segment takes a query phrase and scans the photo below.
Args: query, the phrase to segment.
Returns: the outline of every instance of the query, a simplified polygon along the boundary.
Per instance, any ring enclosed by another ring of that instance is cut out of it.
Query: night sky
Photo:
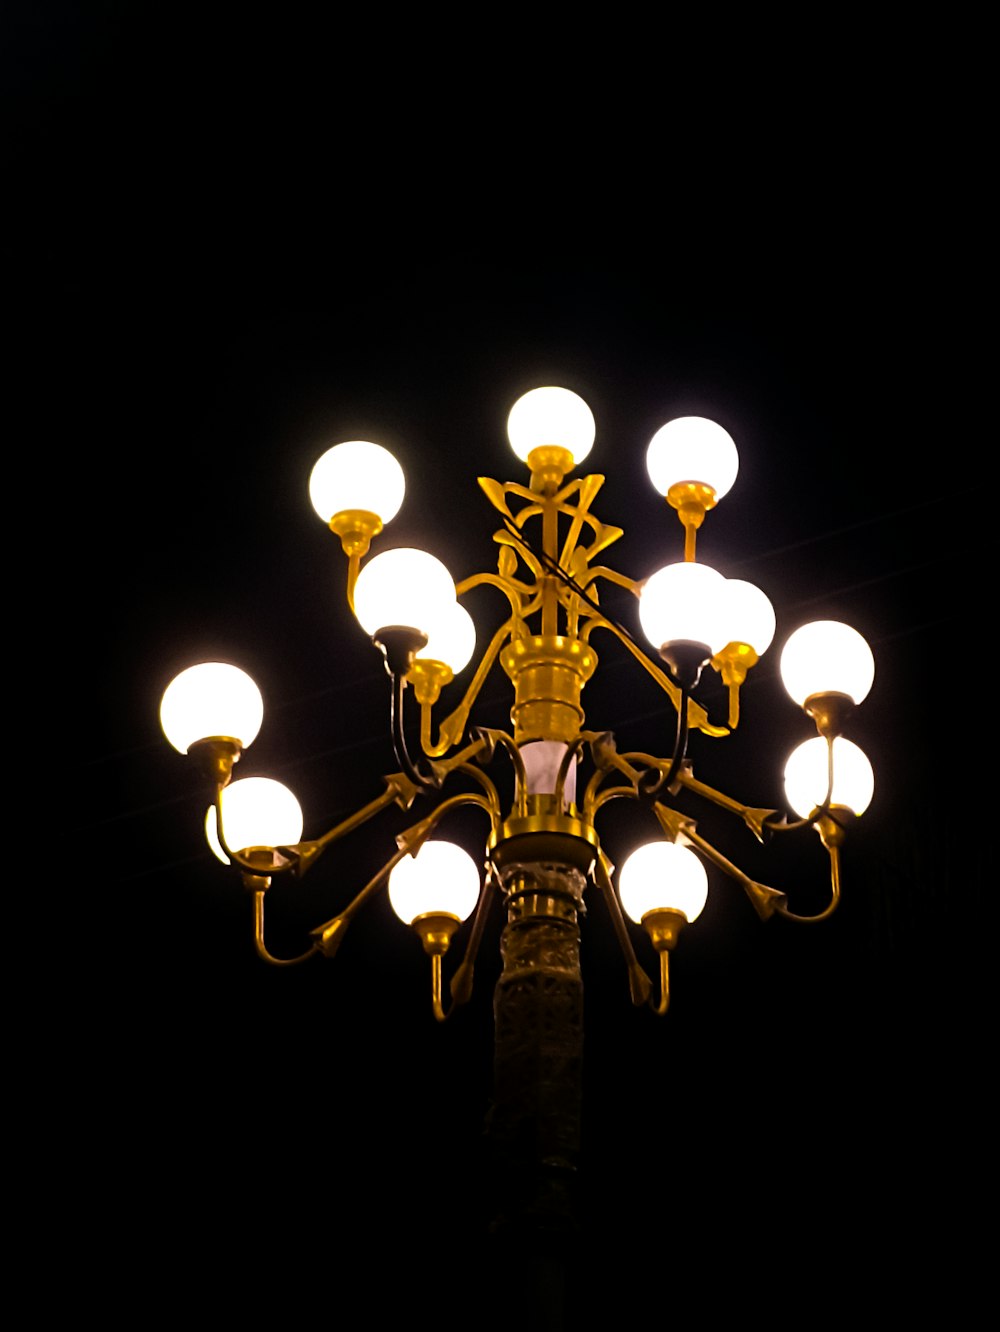
[[[328,1281],[350,1283],[376,1252],[388,1286],[431,1264],[452,1300],[504,1266],[486,1252],[491,1193],[480,1141],[489,1102],[499,911],[486,930],[473,1002],[442,1027],[430,1014],[429,961],[381,898],[352,927],[337,959],[279,972],[254,958],[249,898],[205,848],[198,779],[158,732],[158,699],[175,672],[200,659],[232,660],[253,674],[265,695],[265,726],[237,773],[278,776],[297,792],[313,837],[374,796],[395,766],[388,737],[388,679],[343,599],[344,558],[307,501],[308,470],[331,443],[369,437],[394,451],[407,475],[406,501],[376,546],[426,545],[459,577],[494,565],[494,519],[475,477],[527,480],[504,437],[508,408],[528,388],[557,383],[581,393],[597,417],[597,441],[584,469],[608,476],[594,511],[626,530],[606,561],[636,577],[682,555],[682,528],[645,477],[645,445],[666,419],[693,413],[717,419],[737,440],[741,473],[698,537],[699,557],[764,588],[777,610],[778,637],[744,689],[741,729],[727,740],[691,739],[696,776],[752,804],[780,806],[784,755],[812,729],[781,688],[776,661],[788,632],[811,618],[845,619],[867,636],[876,656],[876,685],[848,729],[875,764],[876,798],[845,848],[843,907],[825,926],[761,923],[736,885],[711,871],[709,904],[673,954],[673,1006],[665,1021],[633,1009],[606,911],[595,895],[583,924],[586,1054],[578,1308],[620,1282],[607,1257],[624,1232],[679,1265],[714,1303],[710,1264],[752,1281],[835,1252],[846,1296],[910,1280],[953,1186],[980,1169],[984,986],[976,914],[982,874],[947,813],[939,780],[951,761],[946,576],[966,544],[945,513],[933,460],[954,444],[952,296],[946,265],[915,271],[894,243],[908,217],[907,198],[860,161],[851,192],[825,197],[819,170],[779,197],[735,179],[695,216],[668,190],[640,228],[627,220],[639,202],[622,191],[613,226],[573,220],[536,152],[520,208],[488,194],[483,163],[463,177],[464,154],[365,127],[284,139],[259,107],[244,121],[198,65],[192,86],[175,74],[176,34],[149,66],[133,57],[154,26],[119,20],[31,34],[16,99],[17,165],[31,185],[24,271],[37,286],[32,446],[54,437],[72,466],[62,515],[73,655],[83,661],[83,718],[62,750],[76,785],[73,843],[87,865],[66,909],[87,941],[66,1023],[68,1056],[92,1129],[80,1193],[112,1200],[115,1251],[164,1303],[256,1285],[306,1314]],[[291,954],[377,870],[424,807],[384,814],[266,902],[272,951]],[[615,730],[620,747],[669,752],[674,714],[609,636],[594,637],[601,667],[584,695],[588,727]],[[806,911],[823,903],[827,858],[812,834],[758,849],[742,825],[688,803],[722,852]],[[638,809],[610,810],[605,837],[616,864],[654,828]],[[510,684],[497,669],[473,720],[506,726]],[[503,608],[481,589],[468,602],[486,641]],[[610,588],[607,608],[635,629],[632,598]],[[721,720],[726,700],[712,676],[701,700]],[[650,971],[656,962],[638,928],[633,942]],[[611,191],[610,176],[589,182],[594,199]],[[478,822],[454,829],[474,850]]]

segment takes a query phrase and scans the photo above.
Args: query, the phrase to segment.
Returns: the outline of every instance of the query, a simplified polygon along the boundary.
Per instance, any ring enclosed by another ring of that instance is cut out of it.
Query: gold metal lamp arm
[[[695,821],[658,802],[654,802],[653,811],[668,839],[688,843],[701,852],[703,856],[729,877],[733,878],[744,890],[762,921],[768,919],[786,899],[785,893],[753,880],[723,855],[698,833]]]
[[[676,709],[680,706],[681,690],[641,649],[622,629],[611,620],[596,616],[582,629],[581,638],[589,642],[589,634],[596,628],[607,629],[618,639],[668,696]],[[689,697],[687,705],[688,725],[713,738],[720,738],[729,734],[728,728],[715,725],[709,721],[707,711],[699,704]]]
[[[477,906],[470,935],[462,961],[452,976],[449,988],[452,1000],[451,1009],[438,1020],[444,1020],[456,1008],[466,1003],[472,996],[475,963],[484,932],[489,910],[496,895],[497,881],[492,865],[490,864],[486,881]]]
[[[397,851],[368,882],[342,912],[312,930],[311,934],[317,941],[315,946],[327,957],[334,956],[352,919],[381,887],[397,864],[408,854],[415,854],[440,820],[452,809],[463,804],[474,804],[483,808],[494,822],[492,803],[489,796],[471,792],[456,795],[444,801],[428,816],[397,836]]]
[[[615,935],[623,954],[628,972],[631,1000],[634,1006],[640,1007],[650,1001],[652,983],[636,957],[628,931],[619,899],[611,881],[612,866],[605,853],[601,851],[594,865],[595,880],[608,907]]]
[[[846,817],[853,817],[850,812],[835,806],[826,812],[817,811],[814,821],[830,857],[831,869],[831,900],[824,910],[812,916],[797,915],[788,908],[786,893],[751,879],[717,850],[698,833],[694,821],[657,802],[653,810],[669,838],[676,840],[679,836],[698,849],[708,860],[741,885],[761,919],[766,920],[775,913],[798,923],[817,923],[828,918],[838,907],[841,895],[840,848],[846,835]]]
[[[316,942],[314,946],[328,958],[333,957],[338,949],[348,926],[353,918],[361,908],[381,886],[396,865],[409,851],[408,846],[401,846],[396,852],[367,883],[342,912],[311,931]]]
[[[459,917],[445,912],[435,912],[416,917],[411,923],[431,959],[432,971],[432,1009],[437,1022],[445,1022],[456,1009],[468,1001],[472,993],[475,964],[494,887],[492,865],[478,901],[471,934],[464,957],[451,982],[451,1004],[446,1011],[443,1002],[443,956],[448,951],[453,936],[462,923]],[[492,835],[496,836],[500,821],[499,801],[493,784],[482,774],[488,790],[485,797],[474,793],[463,793],[450,798],[429,817],[403,834],[399,839],[414,854],[425,840],[429,832],[449,810],[465,804],[474,804],[485,810],[490,818]]]
[[[291,857],[288,864],[267,869],[268,876],[292,870],[301,878],[331,845],[365,823],[386,807],[394,803],[404,810],[409,809],[420,790],[401,772],[385,776],[386,789],[380,795],[336,825],[320,837],[275,849]],[[247,872],[261,873],[259,863],[250,858],[245,865],[239,857],[236,862]]]
[[[412,928],[418,933],[425,951],[431,958],[432,1009],[437,1022],[444,1022],[449,1016],[454,1007],[446,1011],[443,1004],[443,956],[450,946],[451,938],[462,922],[458,917],[448,913],[432,913],[415,918],[411,923]]]
[[[776,826],[773,821],[778,815],[778,811],[772,808],[750,807],[696,779],[688,768],[683,768],[676,774],[676,780],[680,785],[713,804],[741,818],[760,843],[765,840],[765,832],[782,831],[783,827]]]
[[[421,745],[424,752],[429,758],[439,758],[460,741],[475,702],[503,646],[511,634],[514,621],[509,619],[497,629],[477,667],[473,678],[460,705],[440,723],[438,742],[432,742],[432,728],[431,705],[421,704]]]
[[[346,597],[350,610],[354,612],[354,594],[362,559],[368,552],[371,540],[382,531],[383,523],[377,514],[364,510],[344,510],[332,516],[329,522],[330,530],[340,538],[343,551],[348,560],[346,587]]]
[[[315,944],[311,945],[309,949],[295,957],[289,958],[279,958],[271,954],[266,947],[264,940],[264,903],[265,889],[257,887],[254,891],[254,925],[255,947],[258,956],[264,961],[272,965],[281,966],[291,966],[305,961],[314,956],[318,955],[319,950]]]
[[[274,876],[281,874],[304,874],[329,845],[365,822],[388,805],[397,802],[405,809],[411,804],[417,792],[402,773],[386,777],[386,790],[378,797],[331,829],[319,839],[281,847],[253,847],[237,853],[228,846],[224,833],[221,798],[225,783],[218,785],[215,802],[219,842],[228,857],[242,872],[244,884],[254,897],[254,936],[255,950],[260,958],[271,965],[284,966],[299,964],[323,950],[315,943],[303,953],[291,958],[279,958],[269,951],[265,942],[264,896]],[[278,856],[284,858],[275,863]]]
[[[657,1016],[665,1016],[668,1011],[670,1000],[669,963],[669,950],[665,948],[659,951],[660,975],[660,998],[657,1004],[653,1004],[650,997],[650,1005]]]
[[[846,824],[836,816],[853,817],[851,812],[835,806],[818,817],[816,825],[830,858],[831,876],[831,899],[825,909],[813,916],[804,916],[791,912],[783,903],[775,906],[780,915],[797,923],[817,923],[826,919],[835,911],[840,902],[841,888],[840,848],[846,835]]]
[[[642,923],[659,956],[660,995],[654,1001],[652,982],[636,958],[628,932],[620,902],[611,880],[612,867],[602,850],[595,865],[595,878],[609,907],[616,936],[624,954],[629,975],[630,995],[634,1006],[639,1007],[647,1004],[657,1016],[665,1016],[670,1004],[669,954],[686,919],[682,913],[670,909],[651,912],[644,917]]]

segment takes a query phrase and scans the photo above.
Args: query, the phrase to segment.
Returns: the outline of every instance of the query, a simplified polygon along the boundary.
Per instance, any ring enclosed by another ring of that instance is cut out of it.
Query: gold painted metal
[[[364,510],[345,510],[339,512],[332,517],[329,523],[330,530],[340,537],[344,553],[349,556],[356,555],[362,556],[367,553],[372,539],[383,530],[383,522],[377,514]]]
[[[600,889],[610,913],[616,937],[624,955],[628,972],[631,1002],[638,1008],[648,1002],[652,991],[652,984],[636,957],[618,896],[614,889],[611,879],[614,867],[602,849],[594,866],[595,881]]]
[[[855,708],[854,701],[847,695],[835,692],[828,692],[808,696],[803,703],[803,709],[814,721],[820,735],[830,740],[842,735],[845,722]]]
[[[596,617],[586,627],[581,636],[586,640],[593,629],[600,628],[606,629],[614,635],[668,696],[677,710],[680,702],[680,691],[659,666],[643,653],[641,649],[611,621]],[[689,697],[688,704],[688,726],[714,738],[720,738],[729,734],[728,728],[715,725],[709,722],[705,708]]]
[[[193,743],[188,749],[188,756],[195,760],[201,770],[212,785],[221,789],[228,785],[232,775],[233,768],[242,755],[242,746],[240,741],[231,737],[206,737]]]
[[[601,848],[595,828],[582,819],[565,814],[536,813],[522,816],[508,817],[492,836],[489,845],[492,862],[501,870],[513,863],[547,862],[568,864],[585,874],[589,872]]]
[[[317,949],[328,957],[332,957],[339,947],[347,927],[358,912],[383,885],[394,867],[407,854],[415,855],[423,843],[441,820],[452,810],[463,805],[472,804],[484,809],[491,821],[491,837],[496,832],[498,799],[494,789],[493,798],[474,792],[460,793],[443,801],[428,816],[397,836],[397,851],[368,882],[342,912],[311,931]],[[477,752],[483,745],[477,742],[468,749]],[[450,771],[453,764],[441,765]]]
[[[283,848],[288,855],[277,862],[275,848],[261,848],[271,855],[272,860],[268,868],[268,882],[275,873],[293,873],[301,877],[315,862],[330,845],[355,829],[392,803],[397,803],[403,809],[409,808],[418,792],[416,786],[402,772],[385,777],[386,790],[380,795],[319,838]],[[259,867],[243,852],[235,853],[226,845],[222,821],[221,794],[223,787],[218,787],[216,797],[218,832],[220,842],[230,859],[246,873],[254,874]]]
[[[692,482],[679,482],[671,486],[666,497],[670,505],[677,511],[685,530],[685,562],[693,562],[695,558],[696,533],[703,523],[706,512],[716,506],[717,498],[714,488],[702,483]]]
[[[442,721],[439,730],[439,741],[431,745],[431,715],[428,707],[421,713],[421,736],[424,752],[430,757],[440,757],[460,741],[473,706],[503,645],[510,634],[513,622],[508,619],[496,632],[481,660],[462,702],[456,710]]]
[[[650,1001],[653,1011],[659,1016],[665,1015],[668,1010],[670,1001],[669,966],[669,953],[675,946],[680,932],[688,922],[684,913],[672,908],[659,908],[643,915],[641,922],[659,956],[660,968],[660,999],[655,1005]]]
[[[839,904],[841,893],[840,849],[846,837],[849,826],[858,818],[851,810],[843,806],[831,805],[826,813],[814,812],[818,817],[814,825],[829,855],[831,872],[831,899],[826,908],[815,915],[807,917],[796,914],[781,906],[777,908],[782,915],[798,923],[818,923],[828,918],[836,909]]]
[[[857,816],[847,806],[831,805],[828,810],[817,819],[815,826],[823,844],[829,850],[839,849],[846,839],[849,829],[857,820]]]
[[[531,489],[546,495],[555,494],[566,474],[573,470],[575,464],[572,452],[563,447],[554,445],[545,445],[537,447],[529,452],[527,463],[531,471]]]
[[[471,996],[474,964],[491,903],[502,881],[510,920],[519,927],[535,919],[575,924],[583,905],[583,880],[590,874],[605,901],[628,968],[631,1001],[664,1015],[670,1003],[669,956],[687,919],[679,911],[655,910],[641,921],[660,959],[660,996],[653,1001],[653,984],[636,959],[607,858],[593,823],[602,805],[620,797],[649,803],[665,837],[693,848],[743,888],[762,920],[776,913],[801,923],[823,920],[837,907],[840,895],[840,848],[854,814],[827,803],[797,824],[779,821],[777,811],[746,806],[696,780],[687,760],[674,773],[664,799],[685,790],[737,815],[761,842],[767,833],[814,825],[830,858],[832,899],[822,912],[807,918],[788,911],[786,894],[750,879],[700,835],[693,820],[656,797],[673,767],[670,758],[643,753],[617,754],[611,732],[585,732],[582,691],[599,664],[589,637],[599,628],[611,632],[679,709],[682,694],[670,678],[600,607],[601,580],[640,594],[641,583],[594,561],[624,533],[589,512],[605,478],[597,474],[566,481],[575,464],[570,451],[546,445],[529,455],[530,486],[479,477],[479,485],[504,524],[493,536],[498,549],[496,573],[476,573],[455,585],[459,597],[480,586],[494,586],[507,601],[506,619],[495,631],[459,706],[433,731],[433,710],[453,673],[445,663],[415,660],[406,677],[421,708],[421,745],[440,783],[459,772],[479,788],[444,799],[425,817],[396,837],[397,850],[341,912],[312,931],[312,946],[297,958],[277,959],[265,948],[263,900],[274,876],[303,873],[335,842],[392,804],[408,810],[422,790],[402,772],[385,777],[385,791],[318,839],[280,848],[248,848],[234,855],[225,844],[220,797],[242,752],[238,740],[210,737],[188,750],[215,785],[220,840],[253,894],[255,947],[260,957],[273,965],[292,965],[314,955],[334,956],[353,917],[383,886],[401,857],[415,853],[450,810],[469,803],[483,809],[490,821],[487,873],[463,960],[451,981],[452,1010]],[[729,691],[729,728],[714,725],[701,705],[688,698],[688,726],[719,738],[739,725],[739,690],[758,655],[746,644],[731,643],[711,661]],[[463,746],[471,710],[497,660],[513,684],[512,732],[484,729]],[[374,512],[347,509],[329,522],[348,559],[347,600],[352,609],[360,563],[383,524]],[[432,962],[432,1002],[436,1019],[444,1021],[442,959],[460,922],[450,914],[432,913],[412,922]],[[685,481],[672,487],[666,498],[685,528],[684,560],[695,560],[696,533],[718,499],[712,487]],[[538,739],[567,745],[552,794],[529,794],[521,746]],[[826,694],[809,697],[803,705],[830,746],[855,705],[844,695]],[[504,819],[497,788],[481,767],[500,747],[508,751],[516,774],[513,808]],[[586,744],[596,769],[578,806],[565,804],[566,775]],[[572,870],[580,886],[571,893],[558,890]],[[528,523],[539,533],[527,542]]]
[[[488,863],[486,880],[473,919],[473,923],[465,954],[461,963],[454,973],[449,987],[454,1008],[460,1006],[470,999],[473,991],[474,967],[489,911],[496,893],[497,881],[492,865]]]
[[[340,537],[343,550],[349,561],[346,594],[349,607],[354,611],[354,591],[360,568],[360,561],[369,549],[371,540],[383,529],[383,523],[377,514],[364,510],[344,510],[334,515],[329,522],[330,530]]]
[[[452,937],[462,921],[452,913],[429,913],[416,917],[410,924],[420,938],[425,951],[432,959],[432,1004],[435,1017],[438,1021],[444,1021],[447,1016],[442,1004],[442,958],[449,948]]]
[[[519,746],[533,740],[572,742],[578,737],[585,714],[579,700],[582,689],[597,667],[598,657],[589,645],[578,640],[554,635],[515,638],[500,655],[501,666],[515,685],[515,702],[510,714],[515,726],[515,743]]]
[[[712,667],[719,672],[729,692],[729,710],[728,723],[730,730],[735,730],[739,722],[739,691],[745,680],[749,670],[759,662],[759,656],[750,645],[737,642],[731,642],[711,660]]]
[[[272,965],[281,966],[296,965],[307,960],[316,954],[318,950],[315,944],[303,953],[291,958],[279,958],[271,954],[267,949],[264,942],[264,888],[254,888],[254,924],[255,946],[257,954],[262,960]],[[244,875],[244,880],[249,887],[252,876]]]
[[[430,659],[415,659],[407,675],[407,680],[413,687],[417,702],[423,707],[431,707],[437,700],[442,688],[451,682],[454,677],[451,668],[446,663]],[[430,728],[430,718],[428,713],[428,735]]]
[[[222,798],[227,780],[216,784],[214,805],[216,813],[216,833],[222,850],[231,863],[242,871],[247,886],[253,890],[257,888],[266,889],[274,875],[294,872],[298,867],[298,848],[290,847],[277,848],[257,846],[235,850],[228,844],[225,833]]]
[[[688,922],[685,913],[672,908],[658,908],[643,915],[641,922],[657,952],[672,950],[675,946],[681,930]]]

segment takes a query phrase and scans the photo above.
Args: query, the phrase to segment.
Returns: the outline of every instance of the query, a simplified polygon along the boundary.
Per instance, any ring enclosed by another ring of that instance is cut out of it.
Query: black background
[[[23,455],[37,494],[53,467],[62,575],[54,638],[81,669],[68,689],[73,742],[59,745],[59,785],[73,790],[70,895],[55,913],[74,960],[45,974],[60,1006],[55,1083],[80,1131],[64,1191],[75,1215],[111,1218],[98,1246],[108,1264],[128,1266],[152,1304],[280,1299],[292,1318],[337,1304],[353,1286],[377,1301],[418,1280],[486,1325],[518,1263],[487,1254],[491,1200],[479,1143],[490,1094],[491,1008],[499,920],[487,932],[473,1003],[442,1028],[430,1016],[428,962],[381,899],[352,928],[337,961],[271,971],[253,957],[249,900],[204,848],[195,776],[158,734],[158,699],[175,672],[198,659],[231,659],[250,671],[265,692],[265,727],[239,771],[278,775],[297,791],[313,836],[374,795],[390,769],[387,680],[343,601],[344,559],[307,502],[308,469],[332,442],[371,437],[396,452],[408,477],[406,503],[379,545],[426,544],[460,577],[493,564],[493,519],[474,478],[521,479],[503,430],[510,405],[528,388],[555,382],[582,393],[598,420],[589,469],[608,475],[595,511],[627,532],[608,561],[637,577],[680,555],[682,529],[645,479],[644,448],[657,427],[677,414],[706,414],[730,429],[740,450],[740,476],[699,537],[700,557],[764,587],[778,611],[778,638],[744,690],[742,727],[728,741],[692,740],[697,775],[751,803],[780,805],[783,755],[810,731],[776,677],[780,642],[808,618],[843,618],[867,635],[877,657],[876,685],[849,730],[876,766],[876,799],[845,850],[845,902],[824,927],[761,924],[735,886],[712,875],[708,908],[674,954],[674,1001],[664,1022],[630,1008],[623,967],[599,900],[585,919],[586,1075],[582,1216],[573,1308],[683,1273],[713,1308],[729,1298],[712,1273],[732,1273],[746,1299],[795,1313],[803,1291],[899,1301],[939,1240],[955,1199],[978,1178],[984,1142],[981,875],[943,791],[955,768],[954,629],[944,580],[967,556],[961,516],[970,483],[947,459],[981,425],[954,406],[970,365],[961,330],[976,294],[960,227],[928,202],[952,168],[925,135],[898,133],[877,97],[864,124],[824,118],[755,137],[736,117],[720,132],[643,102],[606,124],[594,96],[571,107],[472,99],[466,83],[388,85],[361,45],[342,40],[326,69],[304,33],[257,31],[254,52],[224,23],[192,35],[153,9],[140,18],[108,9],[20,22],[8,73],[20,223],[13,268],[30,292]],[[292,952],[382,864],[408,817],[393,811],[336,849],[301,884],[276,886],[267,902],[275,952]],[[668,749],[670,710],[608,638],[585,700],[590,727],[614,729],[623,748]],[[823,901],[825,858],[815,839],[758,852],[746,831],[706,814],[702,829],[733,859],[807,910]],[[637,811],[610,810],[606,837],[615,862],[649,831]],[[485,688],[481,721],[504,726],[510,698],[500,673]],[[611,1256],[625,1236],[641,1245],[626,1280]],[[501,611],[480,591],[469,602],[484,627]],[[610,592],[607,605],[634,624],[629,598]],[[709,680],[704,700],[718,718],[725,700]]]

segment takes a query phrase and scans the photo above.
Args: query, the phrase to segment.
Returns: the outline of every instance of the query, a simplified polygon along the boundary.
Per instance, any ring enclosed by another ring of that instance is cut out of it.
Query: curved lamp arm
[[[431,730],[430,707],[422,708],[421,728],[422,732],[422,744],[425,754],[432,759],[442,756],[460,740],[475,701],[501,649],[511,634],[514,623],[511,618],[498,628],[481,659],[463,700],[455,710],[440,723],[439,738],[436,744],[431,743]]]
[[[466,1003],[471,998],[474,976],[474,968],[490,907],[496,895],[497,877],[491,861],[486,881],[477,906],[470,935],[462,961],[452,977],[450,984],[452,1007],[449,1013],[443,1013],[438,1020],[443,1020],[456,1008]],[[434,1016],[438,1016],[437,1005]]]
[[[623,954],[628,972],[631,999],[634,1006],[639,1007],[649,1002],[652,989],[651,981],[636,957],[628,931],[619,899],[611,881],[612,865],[602,850],[594,865],[595,880],[608,907],[616,937]]]
[[[846,835],[846,826],[828,810],[815,821],[830,858],[831,874],[831,899],[825,909],[813,916],[804,916],[791,912],[783,903],[775,907],[782,916],[797,923],[817,923],[826,919],[835,911],[840,902],[841,888],[840,847]]]
[[[265,889],[254,888],[254,925],[255,947],[258,956],[264,961],[272,965],[281,966],[295,965],[319,954],[319,948],[314,944],[306,951],[293,958],[279,958],[273,955],[267,950],[264,940],[264,901]]]

